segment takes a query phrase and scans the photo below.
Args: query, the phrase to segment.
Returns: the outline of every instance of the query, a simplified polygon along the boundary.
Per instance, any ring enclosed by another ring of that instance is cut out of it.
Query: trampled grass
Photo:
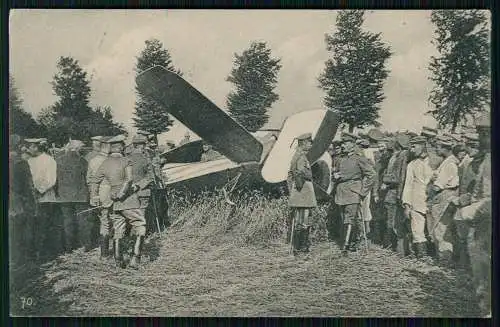
[[[307,257],[293,257],[284,241],[288,211],[285,198],[269,198],[258,192],[249,192],[232,199],[238,206],[228,205],[221,194],[192,197],[171,196],[170,214],[175,224],[167,232],[150,237],[145,247],[145,254],[139,270],[115,268],[112,260],[100,262],[97,250],[87,253],[78,251],[62,256],[43,269],[43,275],[33,284],[28,284],[18,293],[33,298],[33,305],[22,310],[16,297],[11,300],[14,313],[21,315],[107,316],[386,316],[473,316],[478,314],[468,279],[460,273],[403,258],[372,245],[368,253],[360,252],[343,259],[337,246],[327,241],[325,227],[326,207],[315,210],[312,253]]]

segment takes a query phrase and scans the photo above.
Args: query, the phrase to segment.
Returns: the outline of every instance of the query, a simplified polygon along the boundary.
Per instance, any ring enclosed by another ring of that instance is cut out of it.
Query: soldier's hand
[[[460,204],[460,197],[458,196],[453,197],[451,200],[451,204],[452,202],[455,206],[459,206]]]
[[[380,188],[382,191],[386,190],[387,188],[387,184],[383,183]]]
[[[408,204],[404,204],[404,214],[405,218],[410,219],[411,206]]]
[[[137,184],[133,184],[131,187],[133,193],[137,192],[140,188]]]
[[[94,207],[95,207],[99,206],[100,202],[100,198],[98,196],[95,196],[91,197],[90,201],[90,205]]]
[[[375,194],[373,197],[374,202],[377,203],[378,203],[380,199],[379,200],[379,196]]]

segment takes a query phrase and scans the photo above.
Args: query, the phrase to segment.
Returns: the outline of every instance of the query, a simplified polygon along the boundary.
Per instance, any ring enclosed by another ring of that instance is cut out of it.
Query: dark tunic
[[[366,196],[372,188],[376,174],[373,166],[367,158],[356,153],[349,155],[340,157],[336,163],[336,168],[340,177],[336,179],[337,185],[335,195],[335,202],[339,205],[359,204],[361,202],[361,198]]]

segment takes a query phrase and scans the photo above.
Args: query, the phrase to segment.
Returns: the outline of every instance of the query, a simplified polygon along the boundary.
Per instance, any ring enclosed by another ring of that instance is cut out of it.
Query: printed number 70
[[[26,305],[27,306],[32,306],[33,302],[33,299],[31,297],[25,298],[26,297],[21,297],[22,305],[22,309],[24,309]]]

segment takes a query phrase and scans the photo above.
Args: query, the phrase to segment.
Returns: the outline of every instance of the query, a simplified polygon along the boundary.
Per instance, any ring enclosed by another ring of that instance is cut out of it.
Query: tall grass
[[[188,234],[199,238],[203,241],[208,241],[213,244],[230,240],[238,245],[258,245],[265,246],[275,242],[284,241],[286,236],[288,221],[291,211],[288,205],[288,196],[277,197],[259,190],[241,190],[232,194],[230,198],[235,205],[228,204],[221,189],[216,191],[193,194],[176,191],[169,192],[169,214],[173,223],[172,229],[177,232],[182,231]],[[311,237],[314,242],[327,239],[326,223],[327,213],[327,205],[321,205],[312,211],[311,218],[312,226],[312,233]]]

